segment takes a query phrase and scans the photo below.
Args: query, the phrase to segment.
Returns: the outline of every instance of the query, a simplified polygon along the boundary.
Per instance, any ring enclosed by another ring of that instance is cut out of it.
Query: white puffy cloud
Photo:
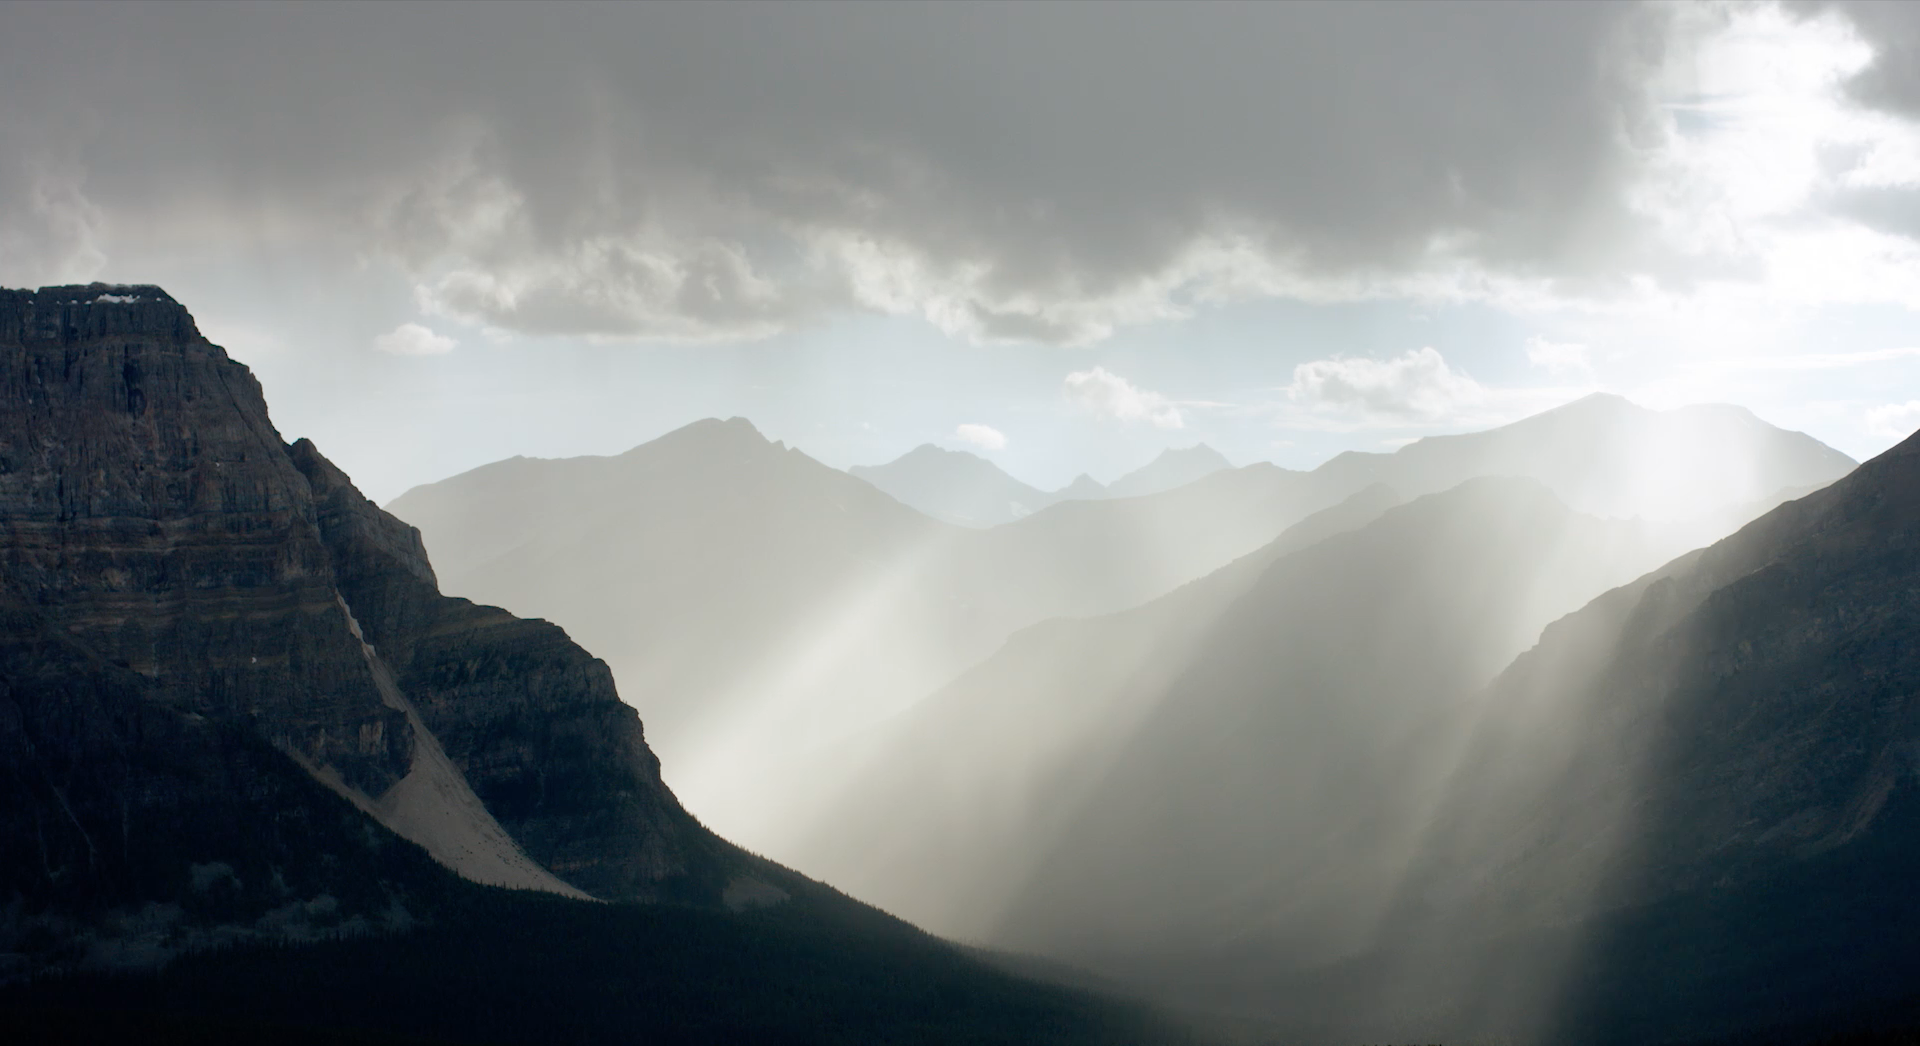
[[[410,322],[401,324],[392,331],[378,336],[373,341],[374,348],[382,352],[398,355],[414,356],[439,355],[451,352],[458,345],[454,339],[437,333],[422,325]]]
[[[1434,431],[1486,427],[1507,423],[1569,401],[1594,390],[1587,384],[1534,387],[1489,387],[1449,365],[1441,353],[1430,346],[1387,359],[1337,356],[1296,365],[1291,383],[1281,389],[1285,400],[1268,406],[1282,427],[1339,431],[1373,429]]]
[[[1178,406],[1159,393],[1143,389],[1098,365],[1088,370],[1070,373],[1065,379],[1065,394],[1071,400],[1096,416],[1125,423],[1146,422],[1163,429],[1179,429],[1184,427],[1184,418]]]
[[[1368,415],[1411,421],[1429,421],[1447,418],[1485,402],[1488,392],[1470,376],[1453,370],[1436,349],[1426,346],[1390,360],[1377,360],[1361,357],[1337,357],[1298,364],[1286,392],[1289,399],[1303,405],[1353,409]]]
[[[1554,374],[1571,373],[1591,373],[1591,363],[1587,345],[1565,342],[1554,342],[1538,336],[1527,339],[1525,350],[1530,364]]]
[[[955,437],[966,443],[989,450],[1003,450],[1007,444],[1007,437],[997,429],[983,424],[965,423],[957,426],[954,433]]]
[[[1920,399],[1903,403],[1883,405],[1869,409],[1866,413],[1866,427],[1873,435],[1892,440],[1904,440],[1920,428]]]

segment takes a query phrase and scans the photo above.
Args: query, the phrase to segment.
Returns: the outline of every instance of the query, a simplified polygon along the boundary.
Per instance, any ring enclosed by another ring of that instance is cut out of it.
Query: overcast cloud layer
[[[920,315],[966,338],[1085,342],[1201,298],[1510,277],[1604,284],[1637,247],[1623,189],[1663,131],[1646,86],[1674,38],[1665,11],[1630,4],[1495,4],[1170,6],[994,5],[357,6],[353,5],[10,7],[0,39],[0,217],[5,279],[85,278],[115,255],[162,239],[211,249],[323,238],[403,266],[433,311],[517,331],[698,340],[759,336],[851,306]]]
[[[1601,388],[1656,406],[1730,399],[1861,455],[1895,438],[1920,390],[1904,352],[1920,339],[1920,29],[1913,5],[1857,3],[994,4],[27,5],[0,3],[0,285],[93,279],[157,281],[187,292],[204,325],[272,381],[277,411],[387,489],[480,461],[452,455],[428,466],[386,453],[402,423],[433,435],[413,442],[451,455],[620,450],[701,412],[750,412],[829,460],[873,462],[936,438],[1048,475],[1119,474],[1175,437],[1308,468],[1330,452],[1498,423]],[[816,382],[817,403],[781,389],[757,346],[799,358],[779,380]],[[591,384],[613,399],[589,442],[578,403]],[[984,349],[1083,346],[1032,365]],[[661,349],[635,364],[591,357],[602,347]],[[880,340],[927,350],[867,356]],[[637,387],[675,382],[643,409]],[[673,354],[746,351],[714,363]]]

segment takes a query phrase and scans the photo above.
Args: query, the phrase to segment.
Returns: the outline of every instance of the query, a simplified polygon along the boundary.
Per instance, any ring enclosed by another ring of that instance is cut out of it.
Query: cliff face
[[[502,610],[439,594],[417,530],[376,507],[305,439],[293,444],[290,455],[310,485],[341,593],[373,645],[481,799],[534,860],[595,897],[643,900],[667,895],[694,898],[723,889],[731,850],[697,826],[662,783],[658,760],[647,746],[637,712],[618,698],[610,670],[547,621],[519,619]]]
[[[0,585],[73,640],[148,679],[152,698],[181,711],[231,721],[256,719],[269,740],[289,746],[369,794],[380,794],[406,774],[413,747],[403,715],[383,704],[332,582],[329,555],[315,523],[307,486],[269,422],[259,385],[249,372],[199,335],[185,309],[156,288],[92,286],[4,292],[0,302],[0,525]]]
[[[353,853],[415,853],[361,818],[364,813],[476,881],[615,899],[673,897],[719,904],[733,870],[754,863],[699,827],[665,788],[635,712],[617,698],[608,669],[551,625],[439,595],[417,531],[376,509],[309,443],[283,444],[252,374],[199,334],[186,310],[157,288],[97,285],[0,292],[0,790],[3,794],[0,916],[0,945],[51,929],[72,953],[76,913],[160,907],[176,913],[163,931],[182,944],[181,903],[245,882],[248,903],[219,909],[223,934],[256,932],[280,907],[326,896],[333,922],[389,923],[407,910],[401,882]],[[114,931],[115,948],[141,935]]]

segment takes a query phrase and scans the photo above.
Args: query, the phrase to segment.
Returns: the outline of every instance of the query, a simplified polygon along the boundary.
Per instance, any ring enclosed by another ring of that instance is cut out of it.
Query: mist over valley
[[[0,1],[0,1042],[911,1046],[1688,1046],[1909,1043],[1920,1029],[1920,353],[1920,95],[1907,73],[1920,31],[1913,7],[1843,1],[1218,4],[205,4]]]

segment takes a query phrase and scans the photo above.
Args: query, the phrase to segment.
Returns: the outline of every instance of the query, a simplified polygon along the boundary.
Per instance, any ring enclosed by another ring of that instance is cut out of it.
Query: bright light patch
[[[1476,380],[1451,368],[1436,349],[1426,346],[1389,360],[1335,357],[1296,365],[1292,383],[1285,389],[1289,398],[1297,403],[1359,409],[1369,414],[1412,420],[1437,420],[1486,400],[1486,391]]]
[[[1868,410],[1866,416],[1866,426],[1874,435],[1893,440],[1905,439],[1920,427],[1920,400],[1914,400],[1899,404],[1889,404]]]
[[[997,429],[981,424],[968,423],[957,426],[954,433],[956,438],[966,443],[989,450],[1003,450],[1007,444],[1007,437]]]
[[[1558,343],[1539,337],[1533,337],[1527,341],[1525,349],[1530,364],[1555,374],[1568,373],[1587,373],[1592,370],[1587,346],[1576,343]]]
[[[373,345],[377,350],[391,354],[412,356],[439,355],[449,353],[458,345],[455,340],[416,323],[404,323],[392,331],[374,338]]]

